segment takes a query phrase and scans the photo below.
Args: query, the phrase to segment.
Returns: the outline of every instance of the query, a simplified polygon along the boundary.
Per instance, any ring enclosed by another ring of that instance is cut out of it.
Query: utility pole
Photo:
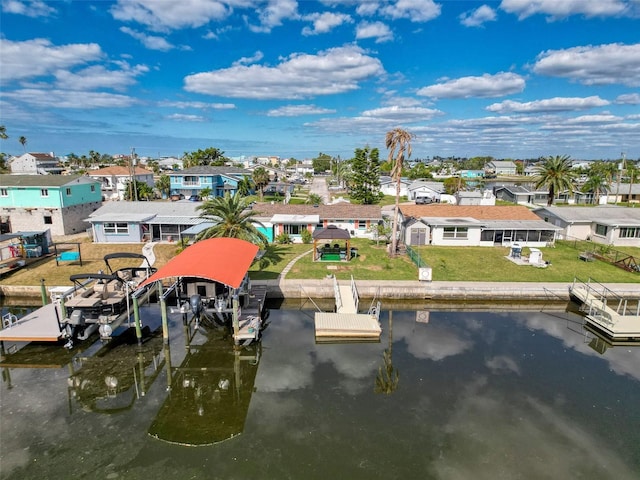
[[[621,154],[622,160],[618,168],[618,174],[616,192],[615,205],[619,204],[618,203],[620,185],[621,181],[622,171],[624,167],[625,163],[625,154],[623,151]]]

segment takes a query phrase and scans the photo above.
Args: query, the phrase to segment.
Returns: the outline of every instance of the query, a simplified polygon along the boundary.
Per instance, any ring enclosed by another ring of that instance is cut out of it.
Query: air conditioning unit
[[[418,272],[419,280],[422,281],[428,281],[428,282],[432,281],[432,269],[429,267],[421,267]]]

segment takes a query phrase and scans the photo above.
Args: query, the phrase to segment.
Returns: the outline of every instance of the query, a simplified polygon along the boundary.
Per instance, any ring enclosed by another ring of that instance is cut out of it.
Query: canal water
[[[330,479],[538,479],[543,478],[638,479],[640,470],[640,347],[608,345],[584,330],[577,314],[551,310],[470,311],[445,308],[416,311],[392,310],[381,313],[383,333],[380,343],[316,344],[311,310],[273,309],[260,345],[234,350],[230,338],[210,328],[196,332],[188,343],[181,319],[170,315],[171,341],[167,348],[160,338],[151,338],[140,348],[125,342],[97,352],[91,349],[68,352],[56,347],[29,347],[3,357],[0,417],[0,479]]]

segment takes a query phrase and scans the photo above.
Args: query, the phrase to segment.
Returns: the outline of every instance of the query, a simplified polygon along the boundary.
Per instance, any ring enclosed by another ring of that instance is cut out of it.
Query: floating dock
[[[334,291],[336,303],[336,313],[316,312],[315,317],[315,331],[316,341],[324,342],[333,341],[379,341],[382,331],[379,321],[380,304],[366,313],[358,313],[359,297],[355,283],[352,277],[349,285],[339,285],[334,276]]]
[[[239,320],[238,330],[233,333],[235,343],[257,339],[261,326],[261,319],[263,315],[267,292],[267,286],[252,286],[250,292],[248,305],[243,308]]]
[[[575,280],[570,289],[570,295],[576,302],[581,303],[585,316],[585,325],[600,332],[607,338],[616,341],[627,341],[640,342],[640,299],[631,300],[621,297],[611,290],[596,282],[591,281],[585,282]]]

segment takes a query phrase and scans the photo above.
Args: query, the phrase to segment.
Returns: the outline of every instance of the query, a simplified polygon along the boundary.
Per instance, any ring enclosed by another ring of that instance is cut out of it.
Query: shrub
[[[302,229],[301,236],[302,241],[304,244],[308,244],[311,243],[312,239],[312,235],[310,231],[308,229],[304,229],[303,231]]]
[[[288,233],[282,233],[278,235],[277,235],[275,239],[276,243],[281,244],[287,244],[292,243],[292,241]]]

